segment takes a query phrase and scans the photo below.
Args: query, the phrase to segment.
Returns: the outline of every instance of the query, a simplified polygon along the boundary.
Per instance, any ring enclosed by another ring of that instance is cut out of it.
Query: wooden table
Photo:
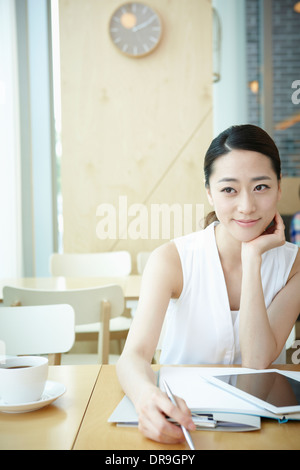
[[[48,449],[67,450],[72,449],[74,443],[84,415],[86,410],[101,368],[101,365],[92,365],[88,366],[49,366],[48,379],[64,384],[67,390],[64,395],[59,398],[49,406],[29,413],[13,414],[0,413],[0,450],[17,450],[22,449],[29,450],[33,449],[38,450]]]
[[[75,442],[74,449],[92,449],[121,450],[130,449],[141,450],[179,450],[184,451],[189,450],[186,444],[169,446],[156,443],[147,439],[135,428],[126,428],[118,427],[114,424],[107,423],[107,420],[114,408],[119,402],[123,396],[121,389],[116,376],[115,367],[110,365],[103,365],[84,419]],[[262,419],[262,427],[260,431],[241,432],[197,431],[191,433],[195,446],[197,450],[204,449],[216,450],[227,449],[300,449],[300,422],[291,422],[280,424],[274,420]],[[300,366],[289,365],[277,367],[283,369],[300,371]]]
[[[142,276],[138,275],[127,275],[129,276],[117,277],[87,277],[79,278],[81,277],[71,278],[62,277],[28,278],[0,278],[0,299],[3,299],[3,292],[2,294],[3,287],[7,285],[20,288],[29,288],[45,290],[59,290],[74,289],[94,287],[110,284],[116,284],[120,285],[124,293],[125,300],[136,300],[139,298],[140,288]]]
[[[123,396],[113,365],[92,366],[53,366],[49,368],[49,379],[64,383],[67,389],[66,393],[51,405],[42,409],[30,413],[18,414],[10,414],[0,413],[0,449],[47,449],[104,450],[111,451],[110,455],[118,450],[189,451],[188,447],[184,445],[169,446],[156,443],[147,439],[135,428],[123,428],[106,422],[108,418]],[[240,432],[195,431],[191,434],[197,450],[206,449],[214,450],[229,449],[300,449],[300,422],[291,422],[280,424],[274,420],[262,419],[262,427],[260,431]],[[288,365],[277,368],[300,371],[300,366]]]

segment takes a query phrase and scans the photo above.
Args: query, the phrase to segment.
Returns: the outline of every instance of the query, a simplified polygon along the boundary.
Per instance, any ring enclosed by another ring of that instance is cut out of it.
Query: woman
[[[175,240],[162,246],[152,253],[144,273],[139,305],[123,352],[117,366],[118,377],[125,392],[134,404],[139,416],[139,428],[146,437],[165,443],[176,443],[185,439],[180,428],[166,420],[166,414],[191,431],[195,428],[184,400],[178,399],[179,407],[173,406],[165,394],[157,388],[150,364],[157,345],[167,309],[168,323],[161,355],[161,364],[227,364],[238,363],[251,368],[266,368],[279,357],[300,310],[300,256],[297,246],[285,242],[283,222],[277,210],[277,204],[281,196],[280,179],[280,160],[277,147],[265,131],[253,125],[232,126],[214,139],[207,152],[204,163],[205,181],[208,198],[215,211],[214,221],[204,230]]]

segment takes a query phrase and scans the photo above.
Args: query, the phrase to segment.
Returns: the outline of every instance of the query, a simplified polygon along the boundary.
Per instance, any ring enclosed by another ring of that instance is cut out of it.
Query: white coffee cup
[[[48,373],[48,359],[44,357],[30,356],[24,356],[20,357],[9,357],[0,363],[0,398],[7,404],[22,404],[34,402],[40,399],[43,393],[46,384]]]

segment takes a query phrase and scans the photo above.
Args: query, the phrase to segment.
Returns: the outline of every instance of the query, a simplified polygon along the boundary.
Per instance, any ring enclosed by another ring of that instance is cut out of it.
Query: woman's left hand
[[[261,255],[265,252],[273,248],[278,247],[284,245],[285,241],[285,227],[282,219],[279,213],[277,211],[273,220],[273,224],[266,229],[260,236],[248,242],[242,242],[242,257],[247,254],[254,255]]]

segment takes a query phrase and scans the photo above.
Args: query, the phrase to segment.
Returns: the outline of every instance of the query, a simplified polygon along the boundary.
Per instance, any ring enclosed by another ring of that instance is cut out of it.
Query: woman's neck
[[[221,223],[216,226],[215,231],[216,241],[219,254],[222,265],[225,266],[235,268],[241,264],[241,242],[235,239]]]

